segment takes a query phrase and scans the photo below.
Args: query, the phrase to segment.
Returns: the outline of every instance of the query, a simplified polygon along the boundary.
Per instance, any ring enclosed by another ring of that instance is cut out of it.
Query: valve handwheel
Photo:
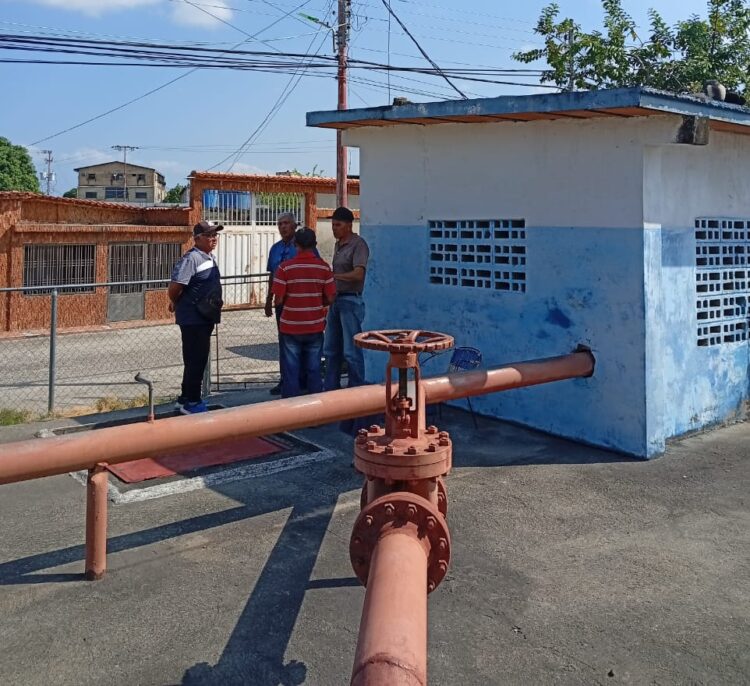
[[[357,346],[361,348],[393,353],[411,353],[434,352],[445,350],[454,346],[454,337],[442,333],[420,330],[380,330],[365,332],[355,335],[354,339]]]

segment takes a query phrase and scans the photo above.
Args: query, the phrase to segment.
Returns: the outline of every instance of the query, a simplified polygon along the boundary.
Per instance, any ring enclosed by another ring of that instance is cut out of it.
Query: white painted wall
[[[643,144],[666,144],[675,138],[680,122],[679,118],[661,116],[633,119],[599,119],[514,123],[453,124],[422,126],[367,127],[346,131],[346,144],[360,147],[363,222],[369,226],[422,224],[429,218],[457,218],[524,217],[528,226],[623,227],[643,227]]]

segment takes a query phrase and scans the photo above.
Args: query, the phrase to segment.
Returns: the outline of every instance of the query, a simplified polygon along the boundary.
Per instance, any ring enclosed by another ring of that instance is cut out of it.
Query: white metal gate
[[[292,193],[258,194],[242,191],[206,190],[203,197],[203,218],[223,224],[225,228],[220,237],[216,255],[221,273],[226,276],[265,274],[271,246],[278,240],[276,218],[283,212],[293,212],[300,222],[304,216],[304,195]],[[229,305],[259,305],[265,301],[267,290],[267,278],[258,277],[248,283],[224,284],[224,302]]]

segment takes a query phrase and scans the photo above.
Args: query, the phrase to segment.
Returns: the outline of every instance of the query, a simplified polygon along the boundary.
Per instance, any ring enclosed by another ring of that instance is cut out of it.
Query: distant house
[[[114,161],[75,169],[78,174],[78,199],[104,200],[145,204],[153,204],[162,202],[166,194],[166,185],[164,176],[153,168]]]
[[[368,329],[421,328],[454,334],[458,344],[481,348],[487,366],[564,353],[583,343],[594,351],[597,361],[594,377],[476,398],[479,411],[574,439],[644,457],[660,454],[668,439],[743,416],[750,394],[748,379],[750,297],[750,110],[723,103],[636,88],[611,91],[504,97],[310,113],[307,124],[342,130],[347,145],[359,148],[363,195],[361,227],[371,250],[366,289]],[[374,355],[368,361],[368,380],[382,376],[383,359]]]

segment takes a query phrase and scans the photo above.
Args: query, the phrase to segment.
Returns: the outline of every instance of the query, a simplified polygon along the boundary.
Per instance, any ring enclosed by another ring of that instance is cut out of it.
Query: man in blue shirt
[[[221,301],[221,285],[219,269],[213,252],[218,244],[218,233],[224,227],[203,220],[193,227],[194,246],[175,265],[167,292],[170,300],[169,310],[175,313],[176,322],[181,332],[184,368],[181,392],[176,405],[182,414],[204,413],[208,409],[201,397],[203,376],[209,358],[211,334],[220,317],[220,308],[215,312],[206,307],[206,300]]]
[[[280,240],[273,244],[269,252],[267,267],[269,274],[268,290],[265,305],[265,316],[270,317],[275,313],[279,343],[282,335],[278,330],[282,307],[273,307],[273,297],[272,290],[275,273],[281,263],[297,256],[297,252],[294,240],[295,232],[298,225],[297,219],[293,213],[281,213],[277,219],[277,225],[280,236]],[[276,386],[270,389],[269,393],[273,395],[281,395],[281,379]],[[313,252],[315,256],[319,257],[318,250],[314,247]]]

